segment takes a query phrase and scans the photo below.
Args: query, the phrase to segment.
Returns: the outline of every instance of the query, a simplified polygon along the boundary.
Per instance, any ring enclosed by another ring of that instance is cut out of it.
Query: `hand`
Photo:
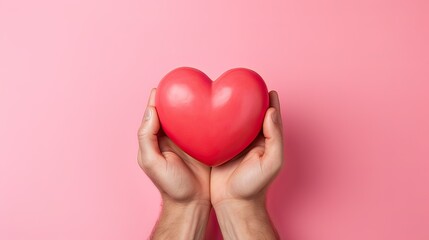
[[[211,177],[211,201],[214,206],[226,200],[245,200],[258,199],[265,194],[266,189],[269,184],[277,174],[281,168],[283,163],[283,151],[282,128],[279,99],[276,92],[273,91],[269,93],[270,99],[270,107],[266,112],[263,124],[263,131],[245,151],[234,159],[220,166],[212,168]]]
[[[160,129],[160,124],[155,106],[155,99],[156,89],[152,89],[144,117],[138,132],[139,147],[138,156],[138,163],[160,192],[163,200],[163,207],[160,219],[157,226],[154,231],[153,238],[158,238],[162,239],[171,237],[175,239],[199,239],[204,232],[211,206],[210,203],[210,168],[194,159],[184,152],[171,141]],[[187,226],[179,226],[180,223]]]
[[[279,100],[276,92],[273,91],[269,93],[270,99],[270,107],[266,112],[263,124],[263,131],[245,151],[234,159],[220,166],[212,168],[211,175],[211,201],[216,213],[223,234],[225,239],[231,239],[238,236],[243,239],[261,239],[263,234],[263,239],[273,239],[278,237],[274,229],[271,225],[265,205],[266,190],[271,182],[281,169],[283,162],[283,148],[282,125]]]

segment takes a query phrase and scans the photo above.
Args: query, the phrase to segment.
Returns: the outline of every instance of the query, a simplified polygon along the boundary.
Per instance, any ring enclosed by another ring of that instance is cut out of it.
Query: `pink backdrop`
[[[429,239],[429,96],[429,2],[424,0],[266,1],[101,1],[91,0],[41,1],[0,0],[0,239],[10,240],[25,239],[63,240],[85,239],[144,239],[150,232],[159,212],[160,197],[157,190],[139,168],[136,161],[137,142],[136,134],[150,89],[170,70],[179,66],[191,66],[201,69],[214,79],[231,67],[251,67],[263,76],[269,88],[277,90],[281,97],[287,151],[285,167],[271,189],[269,196],[269,209],[280,234],[286,239],[313,240],[378,240]]]

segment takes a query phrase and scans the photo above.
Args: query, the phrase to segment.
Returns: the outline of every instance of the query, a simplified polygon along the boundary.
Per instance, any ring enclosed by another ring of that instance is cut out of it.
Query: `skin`
[[[140,166],[160,191],[163,202],[162,210],[158,221],[154,228],[151,239],[203,239],[211,207],[214,207],[221,231],[224,239],[279,239],[266,208],[266,193],[270,184],[280,170],[283,164],[283,149],[282,124],[278,94],[272,90],[269,94],[270,98],[270,107],[266,112],[261,133],[248,148],[232,160],[220,166],[211,168],[201,163],[184,152],[171,141],[162,131],[154,104],[155,100],[156,89],[152,89],[151,93],[142,123],[138,131],[139,146],[138,157],[138,162]]]

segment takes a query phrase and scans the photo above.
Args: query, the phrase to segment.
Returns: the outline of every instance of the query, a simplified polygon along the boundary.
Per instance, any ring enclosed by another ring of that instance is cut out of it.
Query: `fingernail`
[[[144,117],[145,121],[149,120],[151,117],[152,113],[150,108],[146,108]]]
[[[275,125],[278,121],[278,115],[276,110],[271,114],[271,118],[274,124],[275,122]]]

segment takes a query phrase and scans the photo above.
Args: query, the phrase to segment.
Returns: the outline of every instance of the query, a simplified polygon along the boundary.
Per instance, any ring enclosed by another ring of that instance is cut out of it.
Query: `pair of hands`
[[[228,216],[223,215],[236,212],[243,214],[241,210],[258,215],[264,222],[269,219],[265,209],[265,199],[266,191],[270,183],[278,173],[283,163],[283,148],[282,125],[280,110],[280,105],[277,93],[273,91],[269,92],[270,106],[265,115],[262,132],[247,149],[230,161],[217,167],[209,167],[201,163],[187,154],[174,144],[162,131],[155,107],[155,99],[156,89],[153,89],[150,95],[144,118],[138,132],[139,145],[138,162],[140,166],[160,191],[165,206],[182,209],[192,206],[207,207],[214,207],[224,237],[228,230]],[[220,216],[226,221],[219,221]]]

